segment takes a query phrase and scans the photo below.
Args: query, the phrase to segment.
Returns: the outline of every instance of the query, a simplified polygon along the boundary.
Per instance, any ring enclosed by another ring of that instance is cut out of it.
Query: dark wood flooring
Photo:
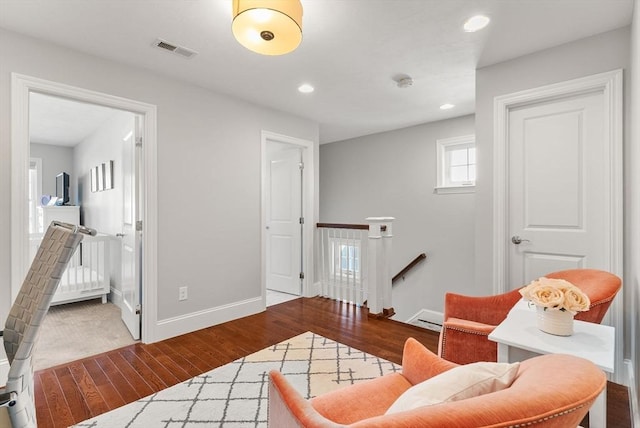
[[[429,330],[390,320],[380,320],[368,317],[365,310],[330,300],[316,297],[308,299],[298,299],[270,307],[265,312],[201,330],[153,344],[136,344],[67,364],[36,372],[35,394],[38,424],[39,428],[66,427],[131,402],[296,335],[310,331],[397,363],[401,363],[403,343],[409,337],[414,337],[432,350],[437,350],[437,334]],[[627,387],[610,383],[608,389],[608,428],[631,428]]]

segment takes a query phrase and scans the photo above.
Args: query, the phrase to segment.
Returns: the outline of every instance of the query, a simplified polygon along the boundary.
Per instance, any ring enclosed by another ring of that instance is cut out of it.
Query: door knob
[[[517,235],[515,235],[511,238],[511,242],[516,245],[518,245],[522,243],[523,242],[531,242],[530,240],[521,238]]]
[[[114,236],[119,237],[123,237],[126,235],[123,233],[116,233],[116,235]]]

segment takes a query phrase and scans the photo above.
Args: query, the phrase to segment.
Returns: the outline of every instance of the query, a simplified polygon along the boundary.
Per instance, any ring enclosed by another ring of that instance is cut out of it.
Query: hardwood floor
[[[295,300],[270,307],[265,312],[149,345],[135,344],[99,355],[37,372],[35,385],[37,420],[39,428],[66,427],[133,401],[291,337],[309,331],[400,364],[403,344],[408,337],[414,337],[432,350],[437,350],[437,333],[417,327],[390,320],[380,320],[367,317],[366,312],[352,306],[321,298]],[[608,428],[631,428],[628,394],[626,387],[610,383],[608,389]]]

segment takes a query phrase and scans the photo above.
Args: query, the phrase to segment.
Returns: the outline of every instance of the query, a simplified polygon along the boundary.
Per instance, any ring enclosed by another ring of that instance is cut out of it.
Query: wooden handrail
[[[317,223],[317,227],[320,228],[324,228],[347,229],[369,230],[369,225],[365,224],[349,224],[327,223]]]
[[[397,274],[392,278],[392,283],[396,282],[398,279],[403,278],[405,274],[427,257],[425,253],[421,253],[412,261],[404,268]]]
[[[350,224],[328,223],[317,223],[317,228],[324,228],[345,229],[368,230],[370,225],[364,224]],[[381,225],[381,231],[386,231],[386,225]]]

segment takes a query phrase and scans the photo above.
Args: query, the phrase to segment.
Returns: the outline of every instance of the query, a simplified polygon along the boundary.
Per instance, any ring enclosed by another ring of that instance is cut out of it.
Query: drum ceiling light
[[[238,42],[251,51],[265,55],[282,55],[295,50],[302,40],[302,19],[303,9],[300,0],[233,0],[233,14],[232,31]]]

